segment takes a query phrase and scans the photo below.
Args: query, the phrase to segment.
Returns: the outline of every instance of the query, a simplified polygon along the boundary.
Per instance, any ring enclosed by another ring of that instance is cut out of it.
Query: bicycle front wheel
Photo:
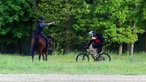
[[[98,60],[99,61],[111,61],[111,58],[109,54],[105,53],[101,53],[100,55],[99,53]]]
[[[89,56],[87,54],[83,53],[79,53],[76,57],[76,62],[88,62],[89,60]]]

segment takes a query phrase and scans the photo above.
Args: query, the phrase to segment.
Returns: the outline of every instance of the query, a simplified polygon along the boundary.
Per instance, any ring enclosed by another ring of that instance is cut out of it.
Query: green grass
[[[38,55],[35,55],[35,58],[33,63],[31,60],[31,56],[22,56],[16,55],[0,54],[0,73],[3,74],[113,74],[111,75],[115,74],[134,75],[142,75],[146,74],[146,54],[144,53],[138,53],[133,55],[135,56],[123,55],[117,55],[111,54],[112,61],[110,62],[93,62],[93,60],[89,62],[83,63],[77,63],[75,60],[76,54],[74,53],[66,55],[49,55],[48,57],[48,61],[46,62],[41,60],[39,63],[38,59]]]

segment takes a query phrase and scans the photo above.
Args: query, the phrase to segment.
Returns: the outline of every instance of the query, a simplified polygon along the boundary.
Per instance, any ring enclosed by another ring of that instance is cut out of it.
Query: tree
[[[145,49],[144,50],[146,53],[146,31],[145,33],[146,29],[146,26],[145,28],[146,24],[146,4],[145,0],[139,0],[139,3],[137,5],[137,11],[136,16],[138,21],[137,22],[138,27],[142,29],[144,29],[144,43],[145,41],[144,45]],[[141,40],[142,40],[142,39],[141,38]]]
[[[7,46],[9,47],[13,45],[13,46],[16,45],[18,46],[14,46],[19,49],[21,48],[18,47],[16,47],[21,45],[19,44],[21,39],[27,36],[29,36],[29,34],[31,27],[31,22],[32,12],[31,8],[32,2],[29,0],[10,0],[4,1],[6,0],[1,0],[0,3],[0,16],[1,14],[0,21],[0,36],[2,39],[0,40],[0,44],[4,46],[8,45]]]
[[[46,0],[42,0],[39,4],[37,8],[38,12],[37,10],[37,17],[44,16],[45,18],[49,18],[48,21],[53,21],[57,22],[56,28],[50,28],[46,30],[50,32],[51,35],[51,32],[53,36],[57,38],[55,39],[60,39],[61,37],[60,44],[65,47],[65,51],[66,53],[70,52],[72,47],[73,47],[74,44],[71,42],[76,40],[73,39],[78,39],[75,37],[79,37],[78,40],[81,37],[78,33],[82,31],[83,30],[82,27],[84,27],[86,25],[86,21],[88,21],[84,18],[87,18],[83,16],[87,14],[88,13],[89,13],[88,7],[85,1],[83,0],[49,0],[51,1]]]
[[[127,2],[128,6],[128,10],[127,19],[128,19],[126,23],[129,23],[127,24],[132,30],[131,31],[132,37],[131,35],[132,39],[131,37],[132,40],[130,42],[130,52],[129,50],[131,56],[132,54],[133,56],[134,48],[134,44],[138,39],[138,35],[136,34],[142,33],[145,31],[140,27],[138,26],[139,16],[138,17],[139,13],[139,9],[137,5],[141,4],[140,3],[140,1],[138,0],[128,0]]]
[[[92,24],[93,28],[97,30],[98,31],[100,30],[105,36],[106,39],[110,42],[118,43],[119,45],[119,54],[123,54],[121,53],[122,51],[122,43],[126,41],[126,36],[125,38],[124,34],[127,34],[122,32],[125,32],[126,29],[125,29],[123,24],[126,20],[126,15],[127,11],[125,10],[126,8],[127,7],[123,8],[123,0],[99,0],[94,2],[95,5],[92,7],[94,8],[93,13],[94,13],[93,15],[94,17],[92,19],[93,23]]]
[[[135,15],[137,11],[135,10],[137,9],[132,6],[135,5],[139,2],[136,0],[117,0],[97,0],[99,1],[94,1],[94,3],[92,7],[92,14],[93,12],[92,19],[92,25],[90,26],[94,27],[91,29],[94,29],[98,31],[101,31],[105,36],[108,40],[109,42],[118,43],[119,45],[119,54],[122,54],[122,44],[125,43],[127,44],[132,43],[132,47],[133,45],[133,43],[138,40],[138,38],[137,34],[142,32],[143,30],[135,27],[137,23],[138,22],[134,22],[135,19],[137,21],[137,17]],[[133,49],[134,48],[131,48],[131,53]]]

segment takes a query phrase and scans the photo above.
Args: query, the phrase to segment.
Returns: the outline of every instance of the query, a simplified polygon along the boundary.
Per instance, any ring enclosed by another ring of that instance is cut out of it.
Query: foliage
[[[16,39],[17,39],[17,40],[26,36],[28,37],[29,35],[31,25],[30,21],[31,22],[32,13],[33,13],[31,9],[32,2],[29,0],[10,0],[4,1],[6,0],[1,0],[0,3],[0,16],[1,14],[0,21],[0,35],[3,39],[0,42],[3,43],[4,43],[4,42],[8,44],[15,43]],[[9,40],[10,42],[10,43],[8,42]]]
[[[102,31],[102,33],[104,33],[108,40],[113,42],[120,43],[129,43],[134,42],[138,40],[137,35],[137,33],[142,33],[143,31],[143,30],[139,28],[134,28],[133,30],[133,26],[131,22],[136,20],[136,16],[134,15],[138,12],[133,8],[132,9],[131,5],[136,5],[137,3],[136,1],[126,0],[127,1],[120,0],[116,1],[118,0],[107,0],[101,1],[103,0],[97,0],[99,1],[95,1],[95,4],[92,9],[94,8],[95,9],[91,12],[95,13],[92,15],[94,16],[92,21],[93,23],[92,25],[94,29],[98,31]],[[133,11],[135,10],[135,12],[131,12]]]
[[[138,22],[138,26],[141,28],[146,29],[145,25],[146,27],[146,22],[145,24],[146,20],[146,5],[144,4],[146,4],[145,0],[140,0],[138,4],[137,5],[137,12],[136,17],[138,17],[137,22]]]
[[[54,28],[46,28],[47,30],[46,34],[49,31],[50,34],[58,40],[59,39],[61,39],[57,42],[59,42],[59,44],[65,47],[66,47],[66,45],[70,44],[70,46],[77,45],[75,44],[80,44],[81,42],[84,37],[81,35],[86,35],[84,34],[86,30],[85,29],[87,28],[84,28],[88,20],[87,21],[85,14],[86,16],[89,12],[88,6],[85,2],[84,0],[54,0],[50,1],[46,0],[42,0],[38,6],[37,9],[37,15],[38,17],[42,16],[46,18],[48,22],[49,21],[55,21],[57,23],[56,26],[51,26]],[[71,41],[78,41],[78,43],[72,44],[73,42]]]
[[[13,46],[17,44],[19,45],[19,47],[29,42],[24,42],[22,38],[31,38],[31,30],[35,30],[35,26],[38,21],[38,17],[44,17],[48,23],[49,22],[55,21],[57,25],[53,25],[48,28],[44,28],[44,31],[46,35],[50,35],[54,37],[55,41],[55,50],[58,51],[65,51],[78,50],[82,47],[80,45],[82,41],[88,42],[90,37],[88,37],[88,31],[93,30],[97,33],[99,32],[103,34],[106,39],[106,42],[111,42],[112,44],[111,45],[115,46],[114,44],[119,43],[117,44],[125,43],[127,44],[136,42],[138,39],[138,34],[143,33],[145,28],[146,11],[145,3],[146,5],[145,0],[10,0],[4,1],[6,0],[1,0],[0,3],[0,37],[2,38],[0,41],[0,45],[4,46],[9,44],[9,46]],[[27,44],[28,47],[31,44]]]

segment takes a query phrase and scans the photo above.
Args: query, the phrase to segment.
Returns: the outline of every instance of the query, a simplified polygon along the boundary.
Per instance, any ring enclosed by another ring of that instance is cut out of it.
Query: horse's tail
[[[34,50],[36,50],[38,46],[39,39],[37,35],[34,39],[34,47],[33,45]]]
[[[33,62],[34,55],[34,51],[37,49],[39,40],[38,36],[35,36],[34,39],[34,43],[32,44],[31,51],[32,60]]]

